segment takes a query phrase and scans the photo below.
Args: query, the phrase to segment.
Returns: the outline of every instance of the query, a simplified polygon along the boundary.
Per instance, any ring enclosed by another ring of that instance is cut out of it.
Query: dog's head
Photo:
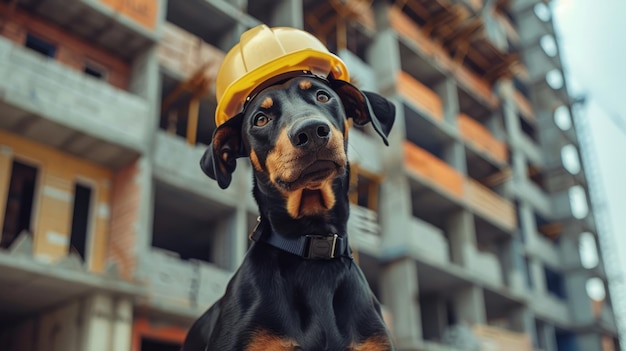
[[[216,180],[221,188],[229,187],[238,157],[249,157],[254,170],[257,183],[274,190],[284,198],[287,211],[292,218],[321,214],[333,208],[336,197],[332,184],[334,179],[344,174],[347,167],[347,139],[350,117],[358,126],[370,123],[386,144],[388,135],[395,118],[395,108],[393,104],[381,96],[374,93],[364,92],[346,82],[338,80],[327,81],[313,76],[299,76],[264,89],[254,96],[246,105],[244,111],[216,128],[211,145],[204,155],[200,163],[202,170],[210,177]]]

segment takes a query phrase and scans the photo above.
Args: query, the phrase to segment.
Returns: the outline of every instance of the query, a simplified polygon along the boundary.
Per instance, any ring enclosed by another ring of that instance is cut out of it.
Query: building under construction
[[[570,117],[573,101],[567,93],[548,0],[276,0],[0,0],[0,321],[0,349],[8,351],[177,351],[190,324],[223,293],[228,279],[244,257],[257,215],[251,192],[251,168],[247,159],[240,160],[231,187],[222,191],[197,165],[215,129],[214,79],[221,60],[243,32],[259,24],[299,27],[312,32],[347,63],[356,86],[383,94],[397,105],[396,122],[386,149],[368,128],[353,128],[350,134],[351,194],[350,238],[358,261],[385,309],[398,350],[443,351],[578,351],[619,351],[616,325],[593,214],[575,126]],[[606,293],[589,297],[588,286]]]

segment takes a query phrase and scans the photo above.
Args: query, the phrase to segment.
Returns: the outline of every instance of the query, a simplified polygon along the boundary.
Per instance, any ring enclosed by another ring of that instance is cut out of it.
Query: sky
[[[602,182],[602,190],[599,194],[603,201],[594,211],[605,211],[610,231],[608,246],[612,247],[619,261],[619,268],[622,274],[626,274],[626,255],[620,254],[626,251],[626,165],[626,42],[624,35],[626,31],[626,0],[553,0],[554,20],[567,82],[571,95],[576,96],[583,94],[588,98],[578,118],[587,118],[588,133],[592,143],[591,153],[596,167],[597,180]],[[587,169],[588,176],[592,173]]]

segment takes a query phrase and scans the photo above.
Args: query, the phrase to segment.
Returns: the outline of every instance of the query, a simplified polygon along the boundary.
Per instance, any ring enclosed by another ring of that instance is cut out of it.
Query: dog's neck
[[[332,185],[336,200],[334,205],[324,214],[294,218],[286,210],[284,195],[274,187],[261,175],[255,174],[253,194],[259,207],[259,212],[263,229],[270,230],[274,233],[286,238],[291,238],[308,235],[337,235],[344,238],[347,234],[347,223],[349,214],[348,187],[349,171],[333,179]]]

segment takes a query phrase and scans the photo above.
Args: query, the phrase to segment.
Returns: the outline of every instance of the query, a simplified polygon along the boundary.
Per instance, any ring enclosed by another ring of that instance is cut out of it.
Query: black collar
[[[257,225],[254,230],[250,233],[250,239],[256,242],[262,242],[284,251],[301,257],[305,259],[328,260],[342,257],[346,257],[352,259],[351,250],[348,244],[347,237],[338,235],[337,233],[331,233],[324,235],[306,235],[293,238],[287,238],[278,234],[271,230],[264,220],[259,217]]]

